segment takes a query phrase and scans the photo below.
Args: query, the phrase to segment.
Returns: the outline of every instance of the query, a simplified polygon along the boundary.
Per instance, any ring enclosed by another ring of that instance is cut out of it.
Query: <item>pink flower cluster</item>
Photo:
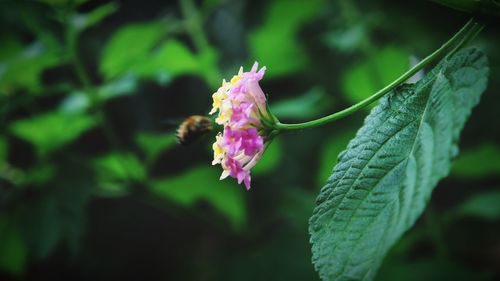
[[[255,63],[249,72],[244,72],[241,67],[239,73],[232,78],[230,82],[223,81],[222,85],[217,92],[213,94],[213,108],[210,114],[213,114],[218,111],[218,115],[216,119],[217,123],[224,126],[224,131],[216,136],[216,141],[213,145],[214,155],[213,165],[217,164],[221,164],[223,171],[221,177],[223,179],[229,176],[236,178],[239,184],[244,183],[246,188],[250,190],[250,184],[251,180],[250,171],[255,165],[261,157],[265,148],[265,140],[261,133],[263,126],[262,120],[271,118],[266,106],[266,97],[259,85],[259,81],[262,79],[265,72],[265,66],[258,70],[258,63]]]

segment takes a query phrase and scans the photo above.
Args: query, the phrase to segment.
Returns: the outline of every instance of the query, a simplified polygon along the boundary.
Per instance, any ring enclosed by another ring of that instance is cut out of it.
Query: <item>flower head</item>
[[[272,131],[273,117],[267,108],[266,97],[258,82],[263,78],[266,68],[262,67],[259,71],[257,61],[249,72],[243,72],[243,68],[240,68],[239,73],[232,78],[229,83],[224,79],[221,86],[213,95],[213,107],[209,114],[218,113],[216,120],[217,124],[224,126],[224,131],[216,136],[216,141],[213,145],[214,157],[212,164],[221,164],[223,171],[221,179],[230,176],[237,179],[238,183],[244,183],[247,189],[250,189],[251,178],[250,173],[251,168],[258,162],[262,155],[269,140],[269,136]]]

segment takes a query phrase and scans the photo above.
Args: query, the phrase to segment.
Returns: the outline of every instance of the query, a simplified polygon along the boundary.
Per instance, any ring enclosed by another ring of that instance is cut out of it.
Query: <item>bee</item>
[[[212,131],[212,122],[210,118],[205,116],[199,115],[192,115],[185,119],[179,126],[177,132],[177,138],[178,142],[182,145],[187,145],[193,142],[198,139],[202,136]]]

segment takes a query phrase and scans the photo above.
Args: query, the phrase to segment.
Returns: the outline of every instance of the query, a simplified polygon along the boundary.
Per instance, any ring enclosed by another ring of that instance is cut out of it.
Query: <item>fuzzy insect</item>
[[[205,116],[199,115],[192,115],[185,119],[179,126],[177,133],[177,138],[178,142],[182,145],[187,145],[193,142],[212,130],[212,123],[211,119]]]

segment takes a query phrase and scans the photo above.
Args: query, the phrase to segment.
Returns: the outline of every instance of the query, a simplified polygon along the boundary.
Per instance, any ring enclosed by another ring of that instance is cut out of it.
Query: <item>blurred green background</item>
[[[253,172],[252,189],[248,192],[231,179],[219,181],[220,167],[211,166],[213,134],[185,147],[175,143],[176,124],[189,115],[209,112],[212,94],[224,78],[231,78],[242,64],[247,69],[256,61],[268,68],[261,85],[269,98],[272,110],[282,121],[305,121],[346,107],[372,94],[445,42],[470,16],[428,1],[225,0],[136,1],[70,0],[17,1],[1,0],[0,5],[0,280],[318,280],[311,261],[307,229],[315,198],[331,172],[337,157],[362,123],[367,110],[330,125],[277,137]],[[491,71],[488,89],[466,126],[461,139],[461,152],[450,176],[439,184],[424,215],[391,251],[379,271],[378,280],[493,280],[500,277],[500,119],[498,115],[500,83],[500,25],[494,20],[474,42],[489,55]]]

